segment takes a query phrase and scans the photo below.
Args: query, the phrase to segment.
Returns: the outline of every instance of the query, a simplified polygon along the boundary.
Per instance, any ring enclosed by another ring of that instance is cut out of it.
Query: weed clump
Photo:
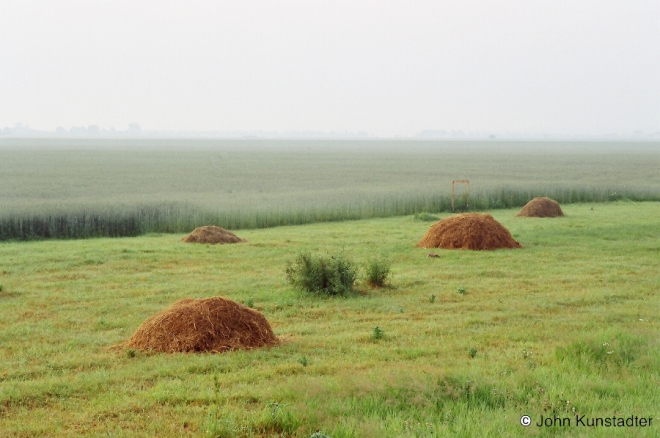
[[[422,221],[426,221],[428,222],[432,221],[436,221],[440,218],[427,212],[422,212],[420,213],[415,213],[413,217],[415,220]]]
[[[370,261],[367,266],[366,271],[366,281],[370,286],[375,287],[383,287],[386,283],[391,273],[390,268],[390,263],[385,259],[381,258],[377,258]]]
[[[279,341],[275,336],[267,320],[261,313],[221,296],[202,299],[184,299],[176,302],[170,307],[147,319],[124,345],[127,349],[149,350],[169,353],[182,352],[222,352],[230,350],[247,349],[278,345]]]
[[[294,262],[289,261],[285,270],[287,281],[295,287],[303,291],[313,293],[332,296],[337,295],[343,296],[352,292],[357,276],[357,268],[354,263],[342,254],[328,257],[318,256],[314,256],[309,253],[300,253],[297,257]]]
[[[566,346],[557,348],[555,354],[560,361],[569,363],[582,369],[601,369],[611,367],[618,368],[630,366],[634,362],[642,355],[644,350],[649,341],[644,337],[635,336],[624,333],[618,333],[613,336],[608,336],[608,339],[604,342],[593,339],[576,341]]]
[[[383,338],[384,336],[384,331],[381,327],[377,326],[375,326],[373,330],[372,337],[373,340],[379,340]]]

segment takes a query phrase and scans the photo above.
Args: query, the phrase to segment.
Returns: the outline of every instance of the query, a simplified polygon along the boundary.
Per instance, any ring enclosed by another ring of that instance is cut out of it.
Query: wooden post
[[[455,183],[462,183],[466,184],[466,209],[469,208],[469,180],[454,180],[452,181],[451,192],[451,203],[452,211],[454,211],[454,205],[455,191],[454,187]]]

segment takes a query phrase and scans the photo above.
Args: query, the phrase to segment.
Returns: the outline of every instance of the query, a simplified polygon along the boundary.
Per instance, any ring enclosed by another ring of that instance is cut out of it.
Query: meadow
[[[482,252],[435,250],[441,257],[428,258],[429,250],[414,247],[431,223],[407,216],[236,231],[248,243],[217,246],[181,243],[182,234],[152,233],[138,237],[0,243],[0,436],[201,436],[226,437],[275,436],[316,437],[553,436],[626,437],[660,435],[660,335],[659,310],[660,203],[621,201],[602,203],[575,203],[563,206],[566,217],[554,219],[515,218],[516,209],[492,210],[492,214],[522,243],[523,249]],[[266,316],[283,344],[276,348],[220,354],[154,354],[113,347],[127,340],[143,320],[180,298],[220,295],[251,305]],[[375,255],[389,258],[393,273],[388,287],[373,289],[358,281],[359,292],[346,298],[321,298],[293,290],[285,279],[285,265],[301,251],[323,254],[343,253],[362,266]],[[589,417],[653,417],[651,427],[576,427],[575,414]],[[573,426],[535,427],[542,415],[572,418]],[[530,427],[520,426],[521,415],[531,415]]]
[[[453,179],[470,179],[469,208],[479,210],[520,207],[535,196],[549,196],[563,204],[578,202],[608,202],[622,199],[660,201],[660,142],[448,141],[373,140],[369,141],[243,140],[0,139],[0,240],[134,236],[152,232],[188,232],[197,226],[216,223],[230,229],[243,229],[450,211],[450,184]],[[459,187],[458,207],[466,205]]]

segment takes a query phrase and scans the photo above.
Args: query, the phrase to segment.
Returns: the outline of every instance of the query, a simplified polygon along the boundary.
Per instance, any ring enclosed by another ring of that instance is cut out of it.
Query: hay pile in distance
[[[224,229],[224,228],[216,226],[203,226],[197,228],[188,236],[182,239],[183,242],[192,243],[224,244],[246,242],[246,240],[240,238],[231,232]]]
[[[149,318],[143,322],[131,338],[124,344],[125,348],[171,353],[180,352],[212,352],[217,353],[232,350],[276,346],[279,342],[265,317],[257,311],[222,297],[199,299],[184,299],[176,302],[170,307]]]
[[[547,197],[537,197],[527,203],[516,216],[519,217],[555,217],[564,216],[560,206],[558,202]]]
[[[514,239],[508,230],[494,219],[490,214],[465,213],[449,217],[436,223],[430,228],[417,245],[418,247],[429,248],[484,250],[492,250],[502,248],[521,248],[521,244]]]

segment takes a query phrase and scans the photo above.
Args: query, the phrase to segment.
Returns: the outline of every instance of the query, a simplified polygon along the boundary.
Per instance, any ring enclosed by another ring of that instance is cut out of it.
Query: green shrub
[[[294,261],[288,263],[285,271],[288,282],[302,291],[320,294],[331,295],[345,295],[353,291],[353,286],[357,276],[357,269],[352,261],[348,259],[342,254],[328,257],[314,256],[308,253],[300,253]]]
[[[366,280],[369,285],[376,287],[380,287],[384,286],[387,280],[390,275],[390,263],[385,259],[377,258],[370,261],[367,266],[366,271]]]

